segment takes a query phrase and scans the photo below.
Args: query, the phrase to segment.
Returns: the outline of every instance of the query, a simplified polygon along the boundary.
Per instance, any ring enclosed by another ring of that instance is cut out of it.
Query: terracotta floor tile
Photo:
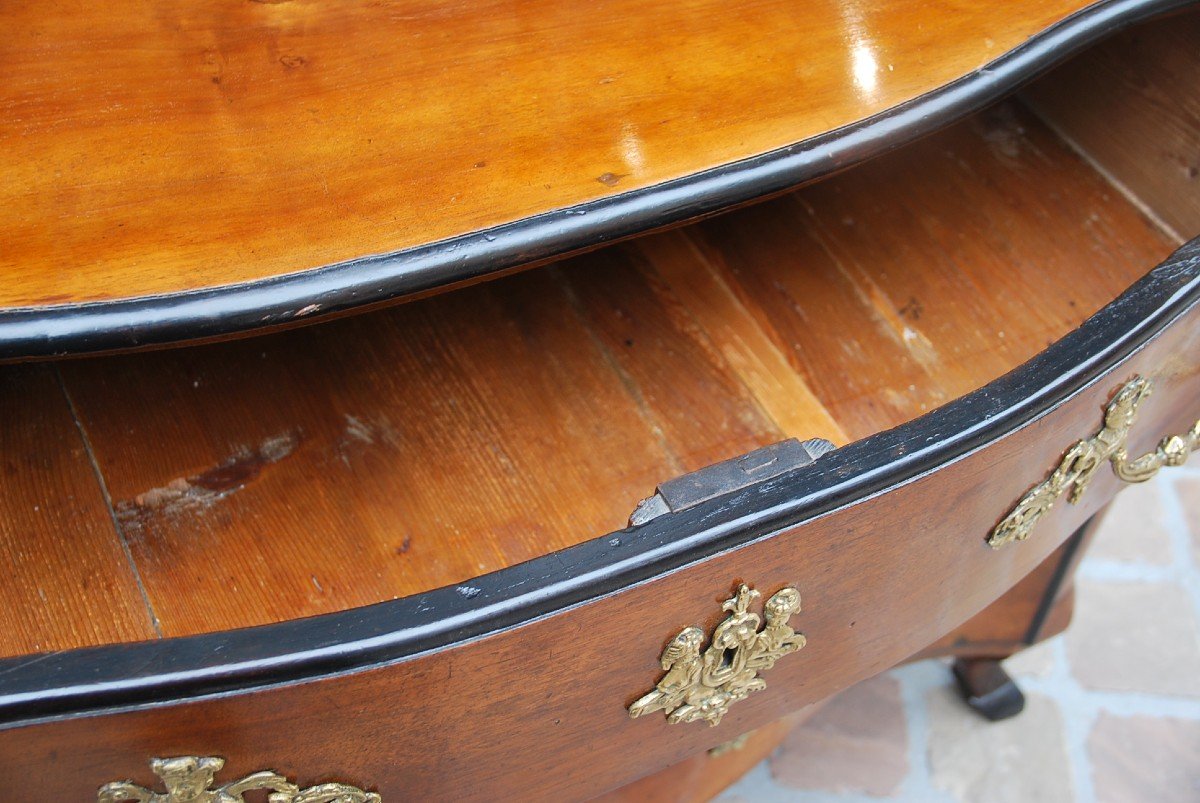
[[[991,723],[966,708],[956,693],[947,687],[930,692],[927,701],[930,723],[929,742],[929,759],[933,785],[962,803],[1062,803],[1073,799],[1062,715],[1055,700],[1037,694],[1026,694],[1026,709],[1014,719]]]
[[[1088,550],[1088,557],[1093,560],[1101,560],[1168,565],[1172,558],[1169,531],[1163,520],[1160,483],[1135,485],[1125,489],[1116,498]]]
[[[771,772],[778,783],[792,788],[844,792],[858,792],[881,796],[893,794],[908,772],[906,720],[898,680],[885,674],[853,687],[834,699],[791,734],[770,761]]]
[[[1079,581],[1074,620],[1065,635],[1071,673],[1086,687],[1094,689],[1141,692],[1200,698],[1200,632],[1191,598],[1182,588],[1171,584]]]
[[[1200,570],[1200,477],[1188,477],[1178,481],[1174,484],[1176,495],[1183,509],[1190,533],[1192,548],[1193,566]]]
[[[1024,650],[1009,658],[1004,662],[1004,666],[1008,673],[1019,681],[1022,677],[1047,677],[1056,667],[1055,644],[1052,640],[1037,644]]]
[[[1087,742],[1098,803],[1141,803],[1146,800],[1158,803],[1194,803],[1200,800],[1200,721],[1142,716],[1121,717],[1102,712],[1092,729]]]

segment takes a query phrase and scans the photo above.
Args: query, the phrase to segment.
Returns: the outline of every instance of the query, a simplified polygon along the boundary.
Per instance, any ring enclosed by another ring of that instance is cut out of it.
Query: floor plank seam
[[[164,638],[162,626],[152,603],[125,533],[119,522],[105,478],[98,462],[90,439],[59,367],[55,364],[54,373],[83,445],[104,501],[111,522],[129,566],[153,628],[158,638]]]

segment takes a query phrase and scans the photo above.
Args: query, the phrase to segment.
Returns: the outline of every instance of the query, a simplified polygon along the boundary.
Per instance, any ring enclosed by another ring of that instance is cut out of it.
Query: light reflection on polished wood
[[[56,551],[72,583],[52,583],[44,565],[25,556],[0,595],[10,611],[66,611],[0,630],[0,655],[146,638],[150,621],[168,637],[284,620],[359,606],[457,583],[623,527],[634,504],[663,480],[789,437],[825,437],[841,445],[903,423],[1008,371],[1069,331],[1167,255],[1174,245],[1027,114],[1006,106],[791,196],[507,279],[327,325],[227,344],[65,363],[47,369],[35,396],[27,368],[0,367],[0,379],[31,394],[23,421],[39,414],[64,443],[21,437],[7,444],[8,460],[65,464],[85,482],[91,467],[51,372],[59,371],[114,506],[120,537],[98,497],[94,508],[47,484],[4,500],[25,525],[0,531],[0,551],[21,557],[90,532],[88,549]],[[905,187],[907,203],[897,204],[880,187]]]
[[[717,0],[610,0],[587,7],[545,0],[434,3],[418,0],[365,4],[123,0],[100,4],[57,1],[0,8],[0,95],[3,171],[0,186],[0,308],[151,295],[246,281],[412,246],[648,185],[787,145],[879,112],[966,74],[1088,3],[1083,0],[1022,0],[933,4],[886,0],[766,0],[732,6]]]

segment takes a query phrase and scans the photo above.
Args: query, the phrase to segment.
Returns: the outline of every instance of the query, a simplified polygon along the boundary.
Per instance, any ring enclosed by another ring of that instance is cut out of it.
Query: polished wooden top
[[[876,115],[974,71],[1089,4],[1082,0],[914,2],[910,0],[760,0],[753,2],[606,0],[583,7],[546,0],[404,0],[366,4],[332,4],[292,0],[84,3],[56,0],[0,8],[0,152],[4,153],[0,201],[0,310],[157,296],[236,285],[413,247],[621,194],[762,154]]]

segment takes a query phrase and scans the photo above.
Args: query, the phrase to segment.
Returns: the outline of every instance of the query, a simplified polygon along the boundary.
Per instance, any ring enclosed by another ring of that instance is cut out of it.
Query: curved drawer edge
[[[863,120],[764,154],[655,185],[413,248],[347,261],[264,280],[144,298],[7,310],[0,314],[0,361],[100,353],[192,341],[213,340],[256,329],[299,325],[485,278],[717,212],[776,194],[838,171],[944,127],[994,101],[1073,54],[1137,22],[1195,5],[1197,0],[1101,0],[1056,23],[990,63],[939,88]]]
[[[839,449],[808,466],[694,507],[472,580],[469,586],[448,587],[390,602],[291,622],[198,636],[36,655],[0,661],[0,728],[127,707],[143,707],[354,672],[404,660],[538,620],[689,566],[902,486],[1036,422],[1136,352],[1200,302],[1200,238],[1188,244],[1076,330],[1007,375],[912,422]],[[1040,481],[1052,465],[1025,467],[1031,481]],[[1014,500],[993,500],[997,521]]]

